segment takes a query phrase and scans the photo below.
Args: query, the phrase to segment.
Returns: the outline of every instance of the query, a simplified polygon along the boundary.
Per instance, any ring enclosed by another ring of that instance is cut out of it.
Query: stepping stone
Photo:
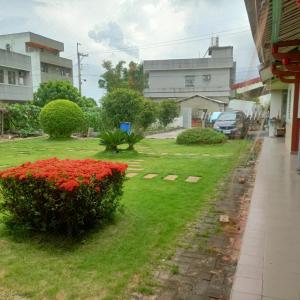
[[[139,168],[132,168],[130,167],[126,170],[131,171],[142,171],[145,169]]]
[[[151,179],[157,177],[155,176],[159,176],[157,175],[159,174],[151,173],[146,175],[145,174],[144,179]]]
[[[199,181],[200,179],[200,177],[196,176],[188,176],[186,180],[185,179],[186,182],[195,183]]]
[[[177,179],[179,177],[176,175],[166,175],[168,176],[164,177],[164,180],[173,181]]]
[[[131,172],[133,173],[128,173],[127,172],[126,177],[131,178],[139,174],[137,173],[135,173]]]

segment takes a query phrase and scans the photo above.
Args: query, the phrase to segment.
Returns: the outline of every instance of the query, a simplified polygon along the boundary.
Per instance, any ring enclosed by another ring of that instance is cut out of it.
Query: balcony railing
[[[0,100],[5,101],[25,101],[32,100],[33,98],[33,91],[31,86],[17,85],[4,84],[0,83]]]

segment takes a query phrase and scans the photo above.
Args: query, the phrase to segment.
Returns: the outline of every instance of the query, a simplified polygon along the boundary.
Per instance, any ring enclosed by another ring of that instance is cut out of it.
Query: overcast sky
[[[102,71],[101,64],[104,59],[116,62],[120,60],[140,62],[149,59],[191,58],[204,56],[210,44],[211,35],[219,35],[220,46],[230,45],[234,46],[234,57],[237,62],[237,81],[242,81],[258,76],[257,67],[258,61],[243,0],[108,0],[0,0],[0,34],[29,31],[55,39],[65,43],[65,52],[61,55],[73,60],[74,70],[74,85],[78,85],[76,58],[76,42],[82,43],[81,50],[89,55],[83,62],[83,78],[87,79],[83,86],[83,94],[98,99],[103,95],[103,91],[98,88],[97,82]]]

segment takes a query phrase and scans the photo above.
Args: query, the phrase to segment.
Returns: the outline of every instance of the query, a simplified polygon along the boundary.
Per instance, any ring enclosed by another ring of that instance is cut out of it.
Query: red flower
[[[50,183],[54,183],[59,188],[68,191],[72,191],[80,186],[80,184],[88,185],[92,183],[96,183],[102,181],[105,177],[110,176],[115,173],[124,174],[128,164],[100,161],[91,159],[77,160],[70,160],[68,159],[62,160],[55,158],[45,160],[40,160],[33,163],[27,162],[18,167],[11,168],[0,172],[0,179],[12,178],[16,180],[24,180],[30,177],[43,180]],[[99,187],[96,187],[96,191],[100,191]]]

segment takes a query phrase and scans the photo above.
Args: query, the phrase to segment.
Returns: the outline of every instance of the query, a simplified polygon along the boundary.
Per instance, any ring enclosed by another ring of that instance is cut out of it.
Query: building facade
[[[73,79],[72,60],[61,57],[60,52],[64,51],[64,44],[49,38],[29,32],[25,32],[13,34],[0,35],[0,48],[7,52],[22,54],[23,56],[27,56],[30,61],[31,67],[31,84],[34,93],[36,91],[41,83],[51,80],[66,80],[73,83]],[[9,66],[12,60],[3,63]],[[0,59],[4,52],[0,52]],[[3,55],[2,61],[7,58]],[[23,98],[27,100],[25,93]]]
[[[181,99],[194,96],[199,95],[227,102],[232,95],[232,91],[230,85],[235,81],[235,75],[236,65],[233,59],[233,46],[223,47],[216,45],[209,48],[209,53],[210,57],[206,58],[180,59],[158,60],[146,60],[143,64],[145,73],[148,74],[148,87],[144,91],[144,97],[151,98],[157,100],[168,98]]]
[[[270,128],[277,127],[285,127],[286,133],[285,139],[287,148],[293,153],[299,152],[300,130],[300,104],[299,106],[300,85],[300,4],[298,0],[278,0],[268,1],[258,0],[254,1],[250,0],[244,0],[248,15],[254,41],[256,45],[258,55],[260,62],[260,76],[262,81],[271,94],[270,109],[270,120],[271,124]]]
[[[0,49],[0,102],[15,102],[32,100],[33,96],[33,92],[31,72],[32,72],[31,60],[29,56],[2,49]]]

